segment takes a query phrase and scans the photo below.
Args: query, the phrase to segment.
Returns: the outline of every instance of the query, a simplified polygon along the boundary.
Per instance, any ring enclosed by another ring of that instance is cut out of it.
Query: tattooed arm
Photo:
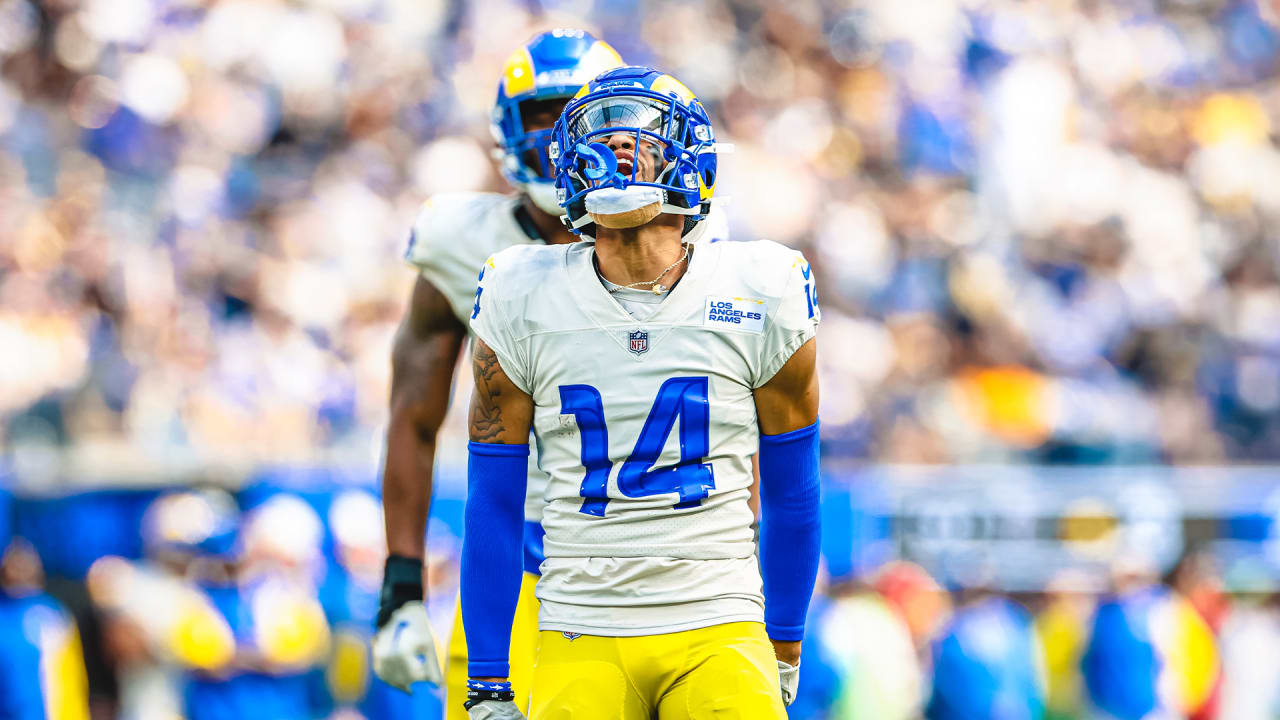
[[[533,413],[533,402],[531,397],[516,387],[504,372],[494,351],[477,336],[474,340],[472,363],[475,385],[470,408],[470,438],[472,442],[516,445],[528,443]]]

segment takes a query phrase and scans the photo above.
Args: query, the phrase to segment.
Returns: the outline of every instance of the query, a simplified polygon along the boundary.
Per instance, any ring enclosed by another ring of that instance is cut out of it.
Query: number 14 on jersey
[[[676,508],[695,507],[715,487],[712,464],[704,462],[709,452],[710,421],[707,377],[668,378],[661,387],[630,455],[619,470],[617,484],[623,497],[638,498],[671,493],[679,494]],[[582,513],[603,517],[609,500],[607,489],[613,463],[609,458],[609,441],[601,393],[591,385],[564,385],[559,388],[562,407],[560,413],[574,415],[581,433],[581,458],[585,473],[580,492],[584,500],[580,509]],[[657,462],[678,418],[680,423],[679,431],[680,459],[678,464],[654,470],[652,466]]]

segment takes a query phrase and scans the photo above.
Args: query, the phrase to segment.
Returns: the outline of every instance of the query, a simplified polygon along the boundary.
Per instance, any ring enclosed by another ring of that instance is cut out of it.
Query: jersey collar
[[[651,328],[649,343],[652,348],[675,326],[700,322],[705,287],[719,260],[721,250],[716,244],[702,243],[695,246],[687,270],[656,311],[649,319],[642,321],[633,317],[617,301],[600,280],[595,269],[595,241],[585,239],[571,245],[566,257],[572,294],[585,314],[623,349],[627,350],[625,334],[616,330]],[[628,356],[638,357],[627,351]]]
[[[522,200],[517,200],[512,215],[519,228],[531,241],[540,243],[547,244],[546,240],[538,228],[529,211],[525,206]]]

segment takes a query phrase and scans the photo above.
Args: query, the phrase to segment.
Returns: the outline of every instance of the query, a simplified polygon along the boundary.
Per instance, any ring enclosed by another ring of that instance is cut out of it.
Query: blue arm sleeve
[[[760,560],[765,600],[765,619],[767,634],[773,640],[788,642],[802,640],[807,610],[816,580],[820,549],[819,426],[817,422],[807,427],[778,435],[761,435],[759,452],[760,494],[762,513],[760,540]]]
[[[518,601],[523,563],[522,532],[524,527],[523,512],[529,448],[528,444],[510,445],[470,442],[469,446],[468,495],[464,513],[464,533],[460,577],[461,607],[469,654],[468,672],[471,677],[507,677],[509,673],[509,652],[511,629]]]

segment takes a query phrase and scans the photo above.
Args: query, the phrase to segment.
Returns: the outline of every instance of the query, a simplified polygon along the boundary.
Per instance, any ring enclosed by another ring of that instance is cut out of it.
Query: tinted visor
[[[570,133],[572,137],[580,138],[592,132],[614,127],[636,128],[667,138],[669,105],[643,98],[627,97],[603,98],[587,104],[575,112],[570,122]]]

